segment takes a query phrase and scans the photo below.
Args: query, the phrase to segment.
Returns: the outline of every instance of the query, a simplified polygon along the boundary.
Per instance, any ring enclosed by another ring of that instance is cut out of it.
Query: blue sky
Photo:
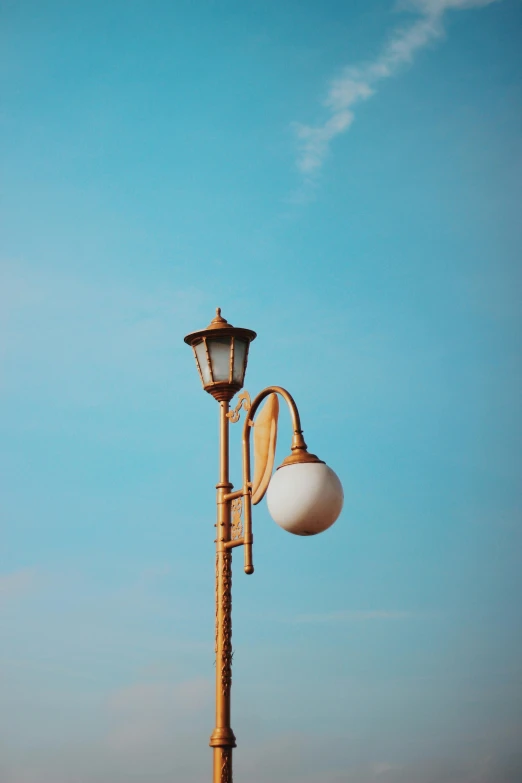
[[[307,443],[339,473],[345,488],[345,509],[335,526],[317,538],[293,538],[271,522],[264,503],[254,511],[256,573],[249,578],[235,565],[233,727],[238,738],[236,778],[251,783],[515,783],[522,778],[520,572],[521,518],[521,344],[520,287],[521,107],[520,2],[459,0],[275,2],[129,0],[20,2],[2,3],[2,236],[0,254],[0,394],[2,526],[0,581],[0,780],[4,783],[201,783],[210,777],[211,752],[206,746],[213,726],[213,532],[217,450],[217,405],[202,390],[183,334],[206,325],[219,305],[230,322],[256,330],[245,386],[253,393],[274,382],[290,389],[300,406]],[[239,481],[240,427],[233,428],[233,480]],[[287,451],[289,425],[282,419],[279,456]]]

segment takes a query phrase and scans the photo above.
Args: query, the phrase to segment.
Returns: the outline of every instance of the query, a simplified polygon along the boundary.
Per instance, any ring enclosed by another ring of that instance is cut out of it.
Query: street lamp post
[[[309,453],[303,437],[299,414],[293,398],[285,389],[276,386],[266,387],[252,402],[247,391],[240,393],[235,410],[229,410],[230,399],[243,387],[250,343],[257,337],[252,330],[233,327],[223,318],[218,307],[215,317],[206,329],[191,333],[183,339],[192,347],[203,386],[219,403],[220,440],[219,481],[217,485],[215,624],[216,684],[216,722],[209,743],[213,750],[213,783],[232,783],[232,750],[237,744],[230,722],[230,706],[232,647],[232,549],[243,545],[245,573],[252,574],[254,570],[252,555],[252,504],[258,504],[266,492],[269,511],[276,522],[290,532],[300,535],[313,535],[330,527],[340,514],[343,502],[342,486],[336,474],[316,456]],[[234,491],[229,476],[229,424],[239,420],[242,407],[246,413],[243,429],[243,479],[241,489]],[[293,434],[290,454],[272,477],[277,433],[278,395],[285,400],[290,410]],[[254,433],[254,478],[251,473],[250,438],[253,429]],[[254,418],[263,401],[266,401],[255,422]]]

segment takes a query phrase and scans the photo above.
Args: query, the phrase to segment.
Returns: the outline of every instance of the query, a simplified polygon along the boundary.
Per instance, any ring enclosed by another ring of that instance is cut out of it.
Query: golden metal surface
[[[220,336],[235,336],[250,342],[256,338],[257,334],[252,330],[233,326],[221,316],[221,308],[217,308],[216,312],[216,316],[205,329],[190,333],[184,337],[184,341],[191,346],[200,341],[204,337],[216,336],[217,333]]]
[[[243,525],[242,518],[243,498],[241,496],[231,501],[231,541],[235,541],[243,537]]]
[[[297,450],[293,452],[284,459],[280,466],[278,466],[277,470],[283,467],[294,464],[303,463],[324,463],[324,461],[319,459],[316,455],[310,453],[306,450]]]
[[[223,750],[220,783],[233,783],[232,772],[232,749],[227,748]]]
[[[226,416],[230,419],[231,423],[235,423],[239,421],[240,417],[241,410],[242,406],[247,413],[250,409],[251,405],[251,401],[250,397],[249,392],[245,390],[238,395],[237,399],[237,403],[235,409],[229,412]]]
[[[216,315],[207,328],[208,329],[212,329],[223,328],[227,326],[228,324],[227,320],[222,317],[221,312],[221,308],[217,307],[216,310]]]
[[[227,416],[229,405],[227,400],[220,402],[220,419],[219,482],[216,487],[217,491],[216,551],[215,642],[216,666],[216,702],[215,727],[210,739],[210,745],[213,749],[213,783],[222,783],[232,780],[232,748],[236,747],[235,736],[230,725],[230,702],[232,651],[232,552],[227,549],[226,545],[231,539],[231,502],[224,499],[232,488],[229,479],[229,420]]]
[[[254,476],[252,484],[252,502],[255,506],[261,501],[267,490],[272,474],[274,464],[277,438],[277,430],[279,410],[278,394],[272,393],[267,396],[265,403],[259,413],[255,422],[253,435],[254,445]]]

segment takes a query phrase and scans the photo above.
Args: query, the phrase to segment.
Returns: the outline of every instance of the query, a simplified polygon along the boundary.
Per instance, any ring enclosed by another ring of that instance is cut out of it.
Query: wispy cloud
[[[302,623],[334,622],[355,621],[380,620],[400,620],[410,618],[415,616],[413,613],[404,611],[382,610],[356,611],[352,610],[342,610],[324,613],[299,615],[295,618],[295,622]]]
[[[298,168],[304,176],[306,186],[313,189],[316,177],[329,151],[330,144],[335,137],[347,131],[354,119],[354,106],[374,96],[378,83],[395,75],[401,67],[412,62],[417,52],[444,34],[444,14],[451,9],[465,9],[488,5],[498,0],[407,0],[399,5],[399,9],[411,11],[417,16],[408,24],[395,27],[378,56],[369,62],[344,68],[339,76],[331,81],[324,104],[329,116],[317,126],[294,123],[299,145]]]

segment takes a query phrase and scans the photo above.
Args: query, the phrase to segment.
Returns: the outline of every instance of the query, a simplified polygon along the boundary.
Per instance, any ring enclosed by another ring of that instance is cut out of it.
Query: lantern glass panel
[[[235,338],[234,353],[233,380],[234,382],[242,384],[243,383],[248,345],[247,341]]]
[[[212,373],[214,382],[223,381],[229,381],[230,371],[230,361],[231,341],[230,337],[211,337],[207,339],[212,367]]]
[[[202,341],[193,347],[197,358],[197,359],[202,376],[203,384],[206,385],[211,383],[211,378],[209,365],[208,363],[204,341]]]

